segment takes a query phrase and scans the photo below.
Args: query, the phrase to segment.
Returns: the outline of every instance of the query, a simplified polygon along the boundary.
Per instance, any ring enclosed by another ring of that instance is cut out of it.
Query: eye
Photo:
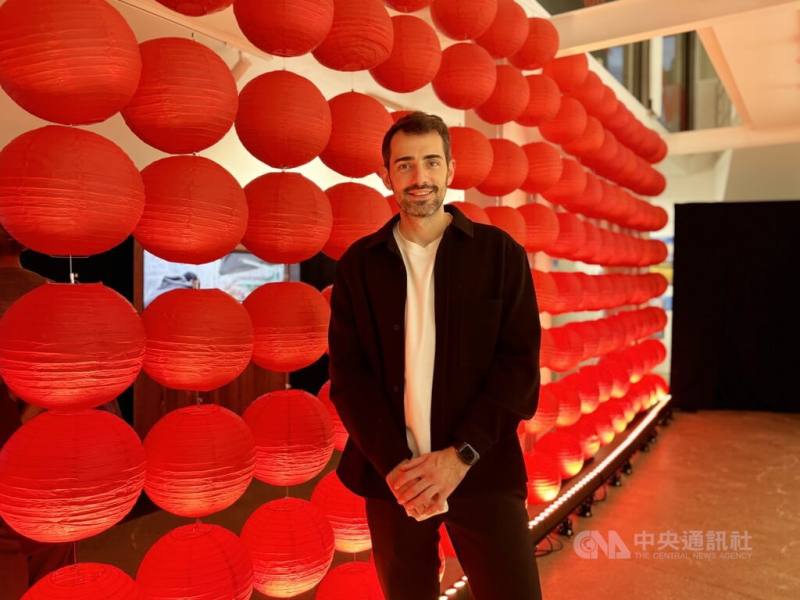
[[[436,159],[433,159],[428,161],[428,163],[429,167],[434,168],[438,168],[441,164],[440,160]]]
[[[397,170],[400,171],[407,171],[409,168],[409,164],[407,163],[399,163],[397,166]]]

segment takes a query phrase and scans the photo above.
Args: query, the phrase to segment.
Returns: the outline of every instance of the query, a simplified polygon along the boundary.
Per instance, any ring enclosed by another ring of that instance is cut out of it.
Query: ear
[[[385,186],[388,190],[393,191],[393,189],[389,173],[386,167],[381,167],[378,173],[383,182]]]
[[[455,172],[456,165],[455,160],[451,159],[448,164],[448,168],[447,185],[449,187],[453,181]]]

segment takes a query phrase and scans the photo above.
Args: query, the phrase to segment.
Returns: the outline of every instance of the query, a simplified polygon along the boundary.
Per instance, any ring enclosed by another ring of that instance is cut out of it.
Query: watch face
[[[469,444],[465,444],[459,449],[459,453],[462,458],[467,464],[471,464],[475,462],[476,458],[476,452]]]

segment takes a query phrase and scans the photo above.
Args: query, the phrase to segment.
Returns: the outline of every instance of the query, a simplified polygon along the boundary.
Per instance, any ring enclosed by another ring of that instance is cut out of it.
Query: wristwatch
[[[470,466],[475,464],[479,460],[480,456],[478,452],[468,443],[462,442],[453,445],[460,460],[465,464]]]

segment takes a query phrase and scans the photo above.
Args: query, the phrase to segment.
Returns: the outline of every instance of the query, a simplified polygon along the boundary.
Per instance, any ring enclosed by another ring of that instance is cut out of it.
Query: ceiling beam
[[[733,149],[769,146],[800,142],[800,126],[763,129],[757,129],[746,126],[732,126],[674,133],[664,136],[669,148],[668,156],[674,156],[687,155]]]

